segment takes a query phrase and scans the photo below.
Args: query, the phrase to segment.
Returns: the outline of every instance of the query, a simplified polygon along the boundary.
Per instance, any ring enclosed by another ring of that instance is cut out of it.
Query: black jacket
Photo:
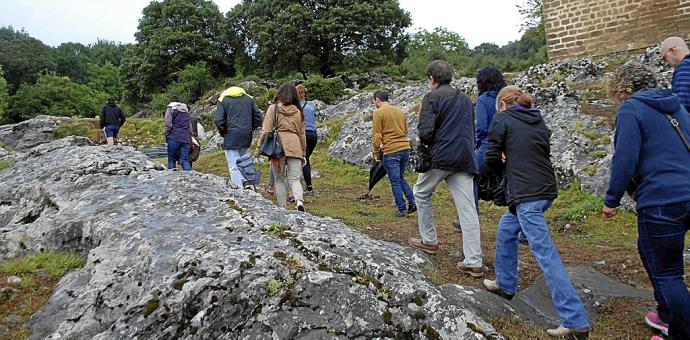
[[[489,141],[485,157],[485,164],[494,171],[504,171],[506,181],[505,190],[507,202],[513,212],[516,204],[543,199],[555,199],[557,195],[557,184],[552,164],[550,158],[550,131],[546,126],[539,111],[535,109],[527,109],[520,106],[514,106],[503,112],[497,113],[489,131]],[[505,168],[501,160],[502,151],[506,154]]]
[[[263,119],[263,115],[253,99],[247,95],[243,95],[238,97],[225,96],[222,101],[218,103],[214,121],[219,132],[224,138],[223,149],[231,149],[250,148],[252,141],[252,136],[253,130],[262,125]]]
[[[103,128],[107,126],[116,126],[120,127],[124,124],[126,119],[124,114],[120,107],[119,107],[113,102],[108,102],[102,109],[100,115],[100,127]]]
[[[423,99],[418,126],[420,142],[431,147],[432,159],[432,169],[437,169],[455,172],[464,172],[472,174],[479,174],[474,153],[475,138],[474,127],[474,106],[468,96],[449,85],[444,84],[426,94]]]

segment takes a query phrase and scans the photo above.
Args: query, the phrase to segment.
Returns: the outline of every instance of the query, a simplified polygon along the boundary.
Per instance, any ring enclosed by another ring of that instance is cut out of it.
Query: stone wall
[[[545,25],[549,58],[554,59],[582,56],[594,56],[624,51],[638,50],[657,44],[668,36],[690,37],[690,0],[544,0]]]

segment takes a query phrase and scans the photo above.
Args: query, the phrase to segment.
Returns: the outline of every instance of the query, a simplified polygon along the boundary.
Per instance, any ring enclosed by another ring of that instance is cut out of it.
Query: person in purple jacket
[[[184,171],[191,171],[191,166],[188,159],[191,141],[191,118],[186,104],[178,102],[177,96],[172,96],[166,110],[165,117],[165,126],[164,131],[167,141],[168,165],[168,169],[176,169],[176,163],[179,161]]]

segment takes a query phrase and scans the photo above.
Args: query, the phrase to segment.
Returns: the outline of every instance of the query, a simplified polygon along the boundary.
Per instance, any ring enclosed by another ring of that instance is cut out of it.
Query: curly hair
[[[491,66],[487,66],[479,70],[476,76],[477,84],[478,89],[480,94],[487,91],[499,91],[507,85],[504,79],[502,72],[496,68]]]
[[[608,95],[611,100],[615,102],[621,102],[627,99],[640,90],[647,88],[652,88],[657,87],[657,79],[653,70],[646,66],[634,61],[630,61],[621,66],[613,72],[608,85]]]

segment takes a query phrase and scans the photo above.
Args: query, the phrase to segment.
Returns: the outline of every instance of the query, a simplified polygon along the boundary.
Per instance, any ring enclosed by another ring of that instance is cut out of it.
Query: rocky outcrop
[[[408,248],[369,238],[338,221],[280,209],[253,192],[231,190],[223,178],[191,172],[156,171],[162,167],[130,147],[80,146],[81,139],[64,139],[29,151],[29,157],[0,174],[0,258],[4,259],[40,251],[76,251],[88,256],[85,267],[64,277],[47,304],[32,317],[29,325],[33,338],[103,339],[122,338],[355,338],[388,337],[471,338],[496,335],[492,327],[477,315],[472,289],[447,296],[423,275],[421,269],[434,263]],[[497,308],[506,308],[499,298],[490,297]]]
[[[606,74],[628,60],[635,60],[645,64],[656,70],[661,86],[668,86],[672,71],[659,57],[658,48],[650,48],[641,54],[630,56],[612,56],[596,61],[589,59],[567,59],[535,66],[514,76],[511,82],[526,90],[534,96],[536,104],[542,112],[548,127],[552,130],[551,143],[551,155],[559,181],[562,185],[577,181],[586,190],[600,194],[606,190],[613,149],[613,136],[615,116],[615,109],[606,96]],[[371,94],[364,93],[323,110],[320,119],[329,122],[335,122],[346,117],[338,136],[329,148],[329,156],[344,160],[349,163],[364,166],[371,163],[371,149],[370,145],[371,127],[370,116],[374,108]],[[408,84],[392,92],[391,103],[399,107],[407,114],[410,139],[415,145],[417,135],[416,130],[417,118],[422,97],[428,90],[425,86]],[[452,83],[472,96],[477,96],[475,79],[463,78]]]
[[[373,93],[360,93],[348,100],[322,110],[319,119],[326,121],[333,121],[339,119],[345,119],[336,139],[330,146],[328,156],[344,160],[349,163],[363,166],[371,164],[372,160],[371,149],[371,132],[372,126],[371,117],[375,107],[373,101]],[[407,115],[408,132],[413,148],[417,145],[417,124],[423,95],[429,91],[427,86],[422,84],[416,84],[399,88],[390,92],[390,103],[400,108]],[[467,78],[462,78],[453,82],[453,85],[471,95],[476,97],[476,80]]]
[[[26,121],[15,124],[5,125],[0,125],[0,143],[3,148],[19,152],[22,152],[38,145],[50,142],[56,140],[55,131],[65,118],[41,115]]]

